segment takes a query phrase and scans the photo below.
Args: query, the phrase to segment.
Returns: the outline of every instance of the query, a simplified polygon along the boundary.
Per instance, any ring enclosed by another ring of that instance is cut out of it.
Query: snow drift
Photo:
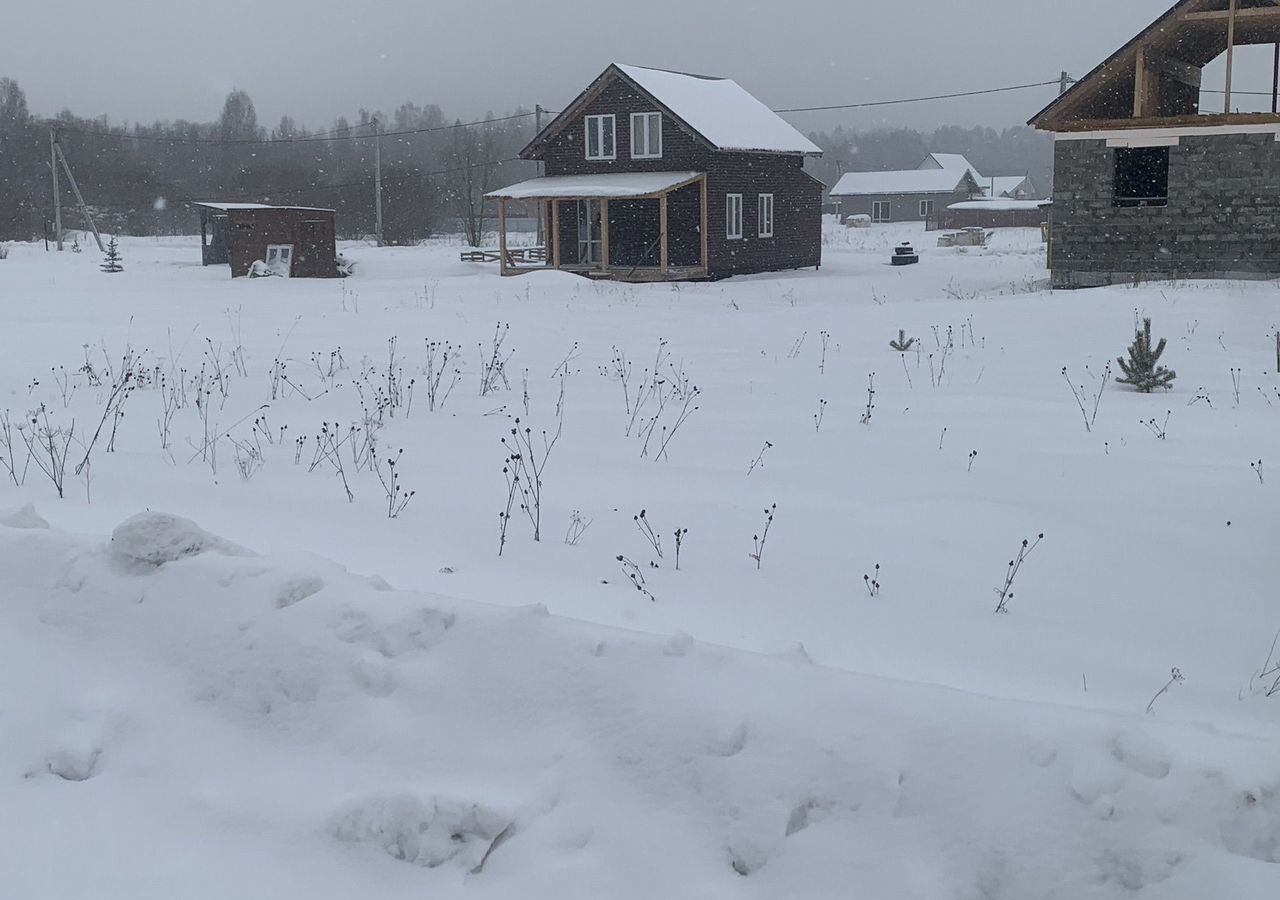
[[[39,528],[0,526],[0,570],[6,574],[0,624],[0,803],[6,811],[0,853],[5,893],[13,897],[252,898],[282,897],[767,898],[887,897],[938,900],[1272,897],[1280,879],[1280,767],[1268,742],[1146,718],[1019,703],[831,671],[797,651],[779,659],[550,617],[540,608],[506,609],[393,590],[328,563],[255,556],[183,519],[151,515],[124,523],[109,541]]]

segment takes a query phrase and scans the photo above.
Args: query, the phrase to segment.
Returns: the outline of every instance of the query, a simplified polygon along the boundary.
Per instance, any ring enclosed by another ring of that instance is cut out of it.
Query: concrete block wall
[[[1056,143],[1050,262],[1055,288],[1086,287],[1156,278],[1189,277],[1266,277],[1280,275],[1280,144],[1273,133],[1185,136],[1171,149],[1167,207],[1116,207],[1114,201],[1114,150],[1103,140],[1064,140]]]

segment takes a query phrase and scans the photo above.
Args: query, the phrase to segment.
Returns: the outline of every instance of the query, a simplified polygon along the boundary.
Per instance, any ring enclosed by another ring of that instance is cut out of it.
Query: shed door
[[[322,220],[310,220],[299,223],[298,233],[299,237],[297,263],[297,270],[300,275],[313,276],[320,274],[319,269],[327,255],[323,249],[331,240],[327,222]]]

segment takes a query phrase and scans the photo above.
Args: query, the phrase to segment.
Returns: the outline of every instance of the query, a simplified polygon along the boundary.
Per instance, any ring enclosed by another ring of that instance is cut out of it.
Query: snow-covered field
[[[360,267],[348,281],[231,280],[224,267],[201,269],[195,240],[124,239],[125,273],[100,274],[96,253],[54,255],[20,244],[0,266],[0,419],[0,897],[23,898],[653,898],[896,898],[928,900],[1274,897],[1280,886],[1280,704],[1256,679],[1279,627],[1280,381],[1273,353],[1280,299],[1275,283],[1198,282],[1049,293],[1038,233],[1000,232],[989,250],[938,249],[917,229],[829,230],[823,270],[681,286],[600,284],[549,272],[505,280],[443,243],[416,249],[344,248]],[[499,557],[507,449],[518,416],[542,458],[542,431],[559,435],[542,471],[540,543],[516,500]],[[1178,376],[1173,392],[1146,396],[1100,378],[1148,315]],[[18,430],[43,403],[56,451],[73,426],[62,500]],[[371,429],[406,490],[417,491],[398,517],[361,453]],[[995,593],[1024,538],[1034,544],[1000,616]],[[429,404],[431,341],[456,352]],[[888,267],[892,245],[906,236],[923,252],[919,267]],[[112,387],[131,352],[134,386],[114,415]],[[328,422],[348,485],[316,446]],[[504,373],[485,377],[497,328]],[[636,524],[641,509],[661,539],[661,556]],[[906,355],[888,349],[900,329],[919,340]],[[574,512],[588,528],[567,542]]]

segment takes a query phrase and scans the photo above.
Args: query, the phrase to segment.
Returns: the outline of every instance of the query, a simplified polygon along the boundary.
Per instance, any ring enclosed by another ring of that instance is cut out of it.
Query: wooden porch
[[[593,279],[641,282],[701,280],[708,277],[708,186],[706,173],[660,173],[645,180],[662,185],[657,190],[646,190],[643,182],[621,180],[632,176],[608,176],[535,179],[494,195],[499,201],[499,260],[501,274],[508,277],[546,269],[576,273]],[[508,246],[507,227],[508,205],[514,202],[529,204],[541,224],[546,237],[542,259]],[[699,191],[695,224],[685,221],[685,232],[672,237],[672,195],[696,185]],[[622,206],[634,217],[645,202],[657,202],[657,239],[649,239],[654,224],[648,219],[649,231],[634,225],[617,233],[622,216],[611,214],[611,202],[616,209]],[[577,241],[566,240],[566,225],[572,233],[576,226]],[[619,252],[618,242],[627,241],[627,252]],[[688,245],[696,241],[696,259]]]

